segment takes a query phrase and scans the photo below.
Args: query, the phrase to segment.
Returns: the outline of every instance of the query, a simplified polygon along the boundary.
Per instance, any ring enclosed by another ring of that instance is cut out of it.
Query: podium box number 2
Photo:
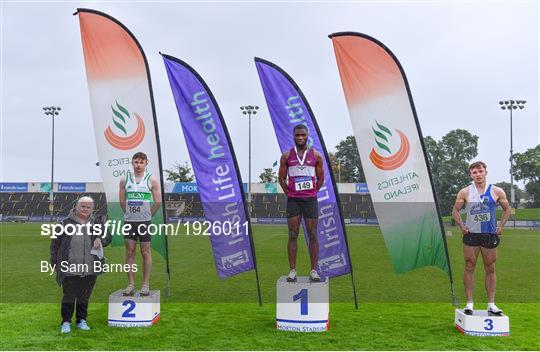
[[[277,282],[277,300],[276,325],[278,330],[304,332],[320,332],[327,331],[329,326],[329,283],[328,278],[324,281],[316,283],[311,283],[308,277],[298,277],[296,282],[287,282],[284,275]]]
[[[109,295],[108,320],[108,325],[118,327],[142,327],[154,325],[160,318],[160,290],[150,291],[150,296],[141,296],[137,293],[132,296],[122,296],[122,290],[118,290]]]

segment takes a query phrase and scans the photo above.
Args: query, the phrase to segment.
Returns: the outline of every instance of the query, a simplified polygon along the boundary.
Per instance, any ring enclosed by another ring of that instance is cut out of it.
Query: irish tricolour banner
[[[132,170],[131,159],[133,154],[140,151],[147,154],[149,160],[148,171],[158,180],[163,193],[163,185],[158,133],[148,65],[142,48],[131,32],[117,20],[106,14],[94,10],[78,9],[77,13],[79,17],[81,34],[96,142],[103,185],[106,194],[108,216],[109,220],[123,220],[123,214],[119,202],[119,182],[128,170]],[[166,235],[152,235],[152,247],[167,259],[167,250]],[[163,223],[164,202],[162,198],[163,207],[153,216],[153,223]],[[113,244],[123,245],[122,236],[113,236]]]
[[[162,54],[194,172],[204,212],[205,219],[211,223],[209,230],[215,265],[219,277],[224,278],[255,269],[257,275],[255,256],[251,233],[251,227],[244,196],[241,178],[237,162],[227,129],[219,107],[210,90],[200,75],[188,64],[174,57]]]
[[[451,280],[451,273],[443,227],[436,201],[433,184],[427,161],[425,149],[409,86],[404,72],[396,57],[380,42],[363,34],[353,33],[339,33],[331,35],[343,87],[361,160],[379,224],[396,272],[401,273],[424,266],[436,266],[447,272]]]
[[[345,229],[336,184],[332,173],[330,160],[320,130],[307,100],[298,86],[290,76],[282,69],[276,65],[260,58],[255,58],[255,62],[278,142],[282,152],[289,150],[294,146],[293,127],[299,124],[304,124],[309,130],[309,145],[319,151],[323,156],[325,183],[318,193],[319,217],[318,226],[319,258],[319,272],[326,277],[335,277],[353,272],[352,271]]]

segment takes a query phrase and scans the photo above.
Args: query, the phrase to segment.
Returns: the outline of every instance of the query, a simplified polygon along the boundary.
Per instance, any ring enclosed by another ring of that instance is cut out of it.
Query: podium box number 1
[[[276,325],[278,330],[304,332],[320,332],[327,331],[329,326],[329,283],[328,278],[324,281],[316,283],[311,283],[308,277],[298,277],[296,282],[287,282],[284,275],[277,282],[277,292]]]
[[[150,291],[150,296],[141,296],[137,293],[132,296],[122,296],[122,290],[118,290],[109,295],[108,322],[108,326],[123,327],[142,327],[154,325],[160,318],[160,290]]]

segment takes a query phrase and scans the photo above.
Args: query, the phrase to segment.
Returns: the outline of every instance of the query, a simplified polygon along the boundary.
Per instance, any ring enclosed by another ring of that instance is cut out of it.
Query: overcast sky
[[[461,128],[479,136],[479,158],[487,163],[490,182],[509,181],[509,113],[498,108],[500,99],[527,99],[526,109],[514,113],[514,151],[520,152],[539,144],[539,2],[344,2],[340,3],[276,2],[44,2],[2,2],[1,67],[1,182],[49,181],[51,161],[51,121],[42,112],[42,106],[57,105],[62,107],[61,115],[56,121],[55,182],[100,182],[101,178],[96,162],[97,156],[81,42],[78,17],[71,15],[79,6],[106,12],[126,25],[141,43],[149,62],[159,126],[164,168],[189,159],[165,70],[159,51],[178,57],[193,66],[205,80],[217,99],[227,124],[241,169],[244,182],[248,179],[248,120],[239,110],[240,105],[257,104],[262,108],[253,120],[252,181],[256,182],[263,168],[270,167],[280,154],[253,60],[255,55],[273,62],[285,69],[301,87],[315,114],[328,149],[333,152],[337,143],[353,133],[331,44],[327,34],[341,31],[363,32],[380,40],[394,52],[407,74],[423,133],[438,139],[453,129]]]

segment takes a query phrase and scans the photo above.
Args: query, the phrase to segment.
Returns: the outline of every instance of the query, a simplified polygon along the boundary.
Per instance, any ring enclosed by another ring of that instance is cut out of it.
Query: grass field
[[[247,273],[225,280],[219,280],[215,272],[208,237],[171,236],[169,242],[172,278],[170,298],[162,295],[161,320],[155,327],[144,329],[107,328],[107,297],[110,292],[124,286],[126,281],[124,274],[115,273],[100,275],[92,297],[88,322],[94,329],[88,332],[75,331],[68,336],[60,336],[59,329],[60,290],[52,276],[39,272],[41,260],[48,260],[49,238],[39,237],[39,224],[1,224],[0,335],[2,349],[31,349],[50,350],[65,349],[150,350],[163,349],[292,350],[395,349],[434,350],[540,350],[540,231],[507,229],[502,238],[497,269],[498,283],[497,303],[511,318],[511,337],[502,338],[470,337],[459,334],[453,326],[453,313],[447,275],[437,268],[422,268],[400,276],[394,274],[378,227],[347,227],[360,307],[356,310],[352,302],[350,276],[331,279],[331,325],[328,333],[306,334],[275,331],[275,281],[288,271],[286,255],[286,228],[282,226],[254,226],[254,236],[264,304],[260,308],[257,303],[254,273]],[[456,289],[459,297],[463,299],[461,236],[456,228],[447,228],[453,233],[448,242]],[[164,290],[166,283],[163,260],[156,254],[151,288]],[[484,307],[483,270],[479,265],[476,278],[476,305]],[[123,247],[106,248],[106,257],[110,263],[122,263]],[[299,253],[300,274],[307,274],[307,250],[302,244]]]

